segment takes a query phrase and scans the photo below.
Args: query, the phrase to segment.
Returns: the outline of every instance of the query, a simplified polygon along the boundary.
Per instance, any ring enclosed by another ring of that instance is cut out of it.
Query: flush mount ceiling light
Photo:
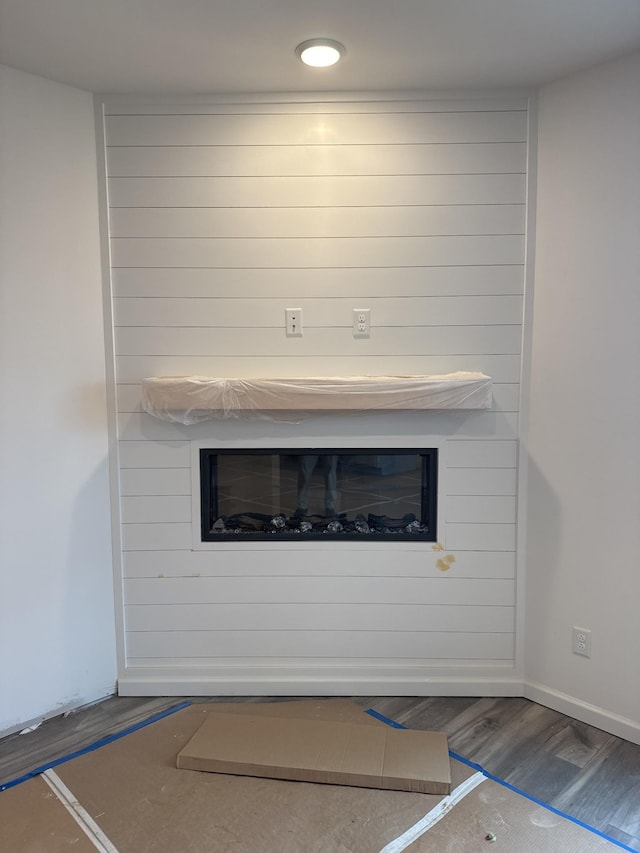
[[[327,67],[333,65],[338,62],[345,52],[344,46],[335,40],[324,38],[316,38],[302,42],[296,49],[296,53],[303,63],[315,67]]]

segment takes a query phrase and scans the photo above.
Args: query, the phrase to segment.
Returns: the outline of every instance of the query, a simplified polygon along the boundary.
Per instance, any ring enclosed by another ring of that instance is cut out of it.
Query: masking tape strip
[[[484,775],[488,779],[500,785],[560,817],[590,832],[629,853],[640,853],[637,849],[630,847],[595,828],[529,794],[494,775],[480,765],[465,758],[449,749],[449,756]],[[368,709],[365,713],[394,728],[406,729],[406,726],[386,717],[373,709]]]
[[[449,795],[445,797],[419,821],[407,830],[403,834],[386,845],[379,853],[399,853],[424,834],[443,818],[466,796],[486,779],[483,773],[477,772],[463,782]]]
[[[101,739],[86,747],[40,766],[20,777],[0,785],[0,792],[15,786],[75,758],[100,748],[181,710],[191,705],[191,701],[184,701],[163,711],[157,713],[146,719],[119,732]]]
[[[42,777],[52,790],[56,796],[96,848],[101,853],[118,853],[117,849],[86,810],[78,801],[70,789],[64,784],[60,778],[52,769],[42,772]]]

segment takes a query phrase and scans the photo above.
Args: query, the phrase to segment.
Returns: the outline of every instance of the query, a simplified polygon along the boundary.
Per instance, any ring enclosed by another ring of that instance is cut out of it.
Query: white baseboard
[[[343,678],[321,677],[306,678],[302,676],[291,677],[245,678],[213,677],[209,676],[195,677],[187,675],[163,676],[133,675],[130,671],[118,681],[118,694],[123,696],[370,696],[522,696],[522,681],[518,678],[506,676],[489,677],[401,678],[393,679],[368,676]]]
[[[640,723],[610,712],[602,708],[590,704],[539,683],[524,681],[524,697],[585,723],[637,744],[640,744]]]
[[[281,672],[262,677],[250,674],[231,676],[227,673],[203,674],[136,672],[130,668],[118,681],[118,693],[122,696],[403,696],[506,696],[513,697],[522,696],[578,720],[640,745],[640,723],[613,713],[538,683],[522,681],[520,677],[511,673],[491,673],[449,676],[403,675],[392,677],[387,674],[351,673],[347,676],[290,674],[286,675]]]

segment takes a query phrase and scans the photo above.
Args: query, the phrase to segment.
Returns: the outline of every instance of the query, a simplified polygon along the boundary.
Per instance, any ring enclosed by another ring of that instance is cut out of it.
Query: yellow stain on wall
[[[434,552],[443,551],[445,550],[444,546],[441,543],[437,542],[431,547]]]
[[[447,554],[446,556],[436,561],[436,566],[439,570],[443,572],[447,571],[451,568],[452,564],[456,562],[456,557],[452,554]]]

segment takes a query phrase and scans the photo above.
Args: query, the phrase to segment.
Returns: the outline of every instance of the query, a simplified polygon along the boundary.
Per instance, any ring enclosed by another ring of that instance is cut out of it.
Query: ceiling
[[[152,95],[187,95],[222,93],[485,89],[536,86],[640,48],[640,0],[320,0],[314,3],[309,0],[0,0],[0,63],[95,92]],[[294,52],[298,42],[318,36],[328,36],[343,42],[348,52],[342,62],[329,69],[311,69],[301,65]]]

